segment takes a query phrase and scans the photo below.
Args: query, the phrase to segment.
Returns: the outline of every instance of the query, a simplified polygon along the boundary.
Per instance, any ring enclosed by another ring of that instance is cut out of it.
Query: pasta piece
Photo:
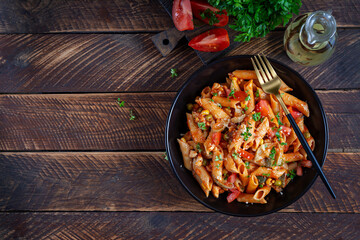
[[[245,99],[245,103],[247,106],[248,107],[246,111],[245,112],[246,114],[250,114],[255,108],[255,102],[253,92],[253,80],[249,80],[244,86],[244,90],[248,95],[248,97],[246,97],[250,99],[247,99],[249,100]]]
[[[259,201],[265,198],[265,196],[266,196],[270,193],[271,187],[269,186],[265,186],[256,191],[253,197],[255,200]]]
[[[241,90],[240,88],[236,77],[234,78],[235,77],[231,78],[231,80],[230,89],[234,90],[236,92]]]
[[[303,155],[299,152],[293,152],[295,153],[291,153],[283,154],[283,160],[287,163],[301,160],[303,159]]]
[[[204,166],[202,166],[203,159],[202,159],[201,155],[197,155],[199,156],[194,160],[192,165],[193,171],[193,175],[198,177],[198,181],[201,187],[204,191],[206,194],[205,190],[209,190],[210,191],[212,189],[213,181],[210,175]]]
[[[257,200],[254,198],[254,194],[243,193],[239,193],[241,194],[237,197],[237,201],[239,202],[250,203],[255,203],[266,204],[267,202],[264,198],[259,200]]]
[[[228,155],[224,158],[224,165],[226,170],[233,173],[238,173],[238,170],[232,157]]]
[[[270,153],[272,148],[275,147],[275,143],[265,143],[261,145],[260,145],[255,153],[255,156],[253,160],[250,161],[260,166],[265,166],[266,162],[265,163],[265,158],[269,157]]]
[[[260,100],[261,99],[262,100],[266,100],[268,95],[261,89],[263,88],[257,87],[256,88],[257,90],[256,91],[258,92]]]
[[[215,133],[213,129],[214,128],[212,128],[205,142],[204,141],[204,146],[206,154],[209,155],[211,151],[213,151],[216,146],[215,145],[214,143],[213,145],[212,138],[213,134]]]
[[[286,92],[294,90],[293,89],[289,87],[286,83],[281,80],[281,83],[280,90]]]
[[[236,108],[236,106],[239,102],[238,100],[234,99],[230,99],[225,97],[215,96],[211,99],[213,99],[215,103],[219,103],[222,107],[227,107]]]
[[[255,151],[256,151],[269,129],[270,129],[269,124],[268,118],[265,117],[262,123],[256,128],[254,141],[254,145],[252,146],[252,150]]]
[[[229,148],[228,146],[228,151],[231,152],[238,152],[238,151],[241,147],[241,146],[244,141],[244,136],[243,138],[242,133],[246,131],[246,126],[245,124],[241,124],[239,128],[235,133],[232,142],[231,141]]]
[[[252,175],[257,176],[268,176],[272,178],[277,179],[282,176],[285,172],[286,174],[286,169],[281,168],[277,167],[272,169],[273,168],[259,167],[253,173],[252,171]]]
[[[233,75],[240,79],[247,79],[245,80],[257,79],[257,76],[254,70],[236,70],[232,72]]]
[[[304,121],[304,117],[300,117],[295,120],[301,132],[304,133],[305,129]]]
[[[213,191],[211,191],[214,197],[217,198],[219,197],[220,191],[221,188],[218,186],[214,184],[213,183],[212,190]]]
[[[276,98],[272,93],[270,96],[270,102],[272,110],[274,114],[278,114],[279,113],[281,108],[279,103]]]
[[[245,150],[246,150],[250,148],[253,144],[255,135],[254,133],[255,129],[255,123],[256,123],[252,116],[256,112],[253,112],[251,116],[250,114],[251,117],[249,117],[245,118],[246,124],[246,128],[244,132],[242,134],[244,137],[245,143],[244,141],[243,148]]]
[[[200,104],[204,109],[209,110],[212,116],[217,119],[230,119],[229,115],[225,112],[215,103],[209,100],[211,99],[207,98],[200,98],[199,101]]]
[[[184,164],[185,168],[189,170],[190,171],[192,171],[192,161],[189,155],[190,151],[191,148],[189,144],[186,143],[186,142],[179,139],[177,139],[178,143],[179,143],[180,149],[182,153]]]
[[[280,91],[282,98],[284,102],[287,106],[290,106],[295,108],[305,115],[307,117],[309,117],[310,113],[309,112],[308,104],[305,102],[301,100],[290,94],[286,93],[282,91]]]
[[[246,190],[247,193],[254,193],[259,184],[257,177],[253,174],[251,174],[249,180]]]
[[[187,124],[188,126],[193,139],[196,143],[204,143],[205,139],[205,137],[203,133],[199,128],[197,124],[195,122],[191,114],[187,113],[186,112],[187,120]]]
[[[211,98],[211,88],[208,86],[204,88],[201,93],[201,97],[204,98]]]
[[[247,186],[249,181],[249,176],[248,172],[244,163],[242,163],[241,165],[240,163],[239,172],[239,177],[241,181],[243,186]]]

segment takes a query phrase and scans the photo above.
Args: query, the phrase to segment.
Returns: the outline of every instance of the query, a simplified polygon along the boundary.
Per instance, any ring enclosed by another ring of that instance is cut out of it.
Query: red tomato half
[[[238,100],[239,101],[245,101],[245,99],[247,96],[247,94],[243,91],[238,91],[234,93],[234,98]]]
[[[214,134],[213,132],[212,139],[212,143],[215,145],[219,145],[221,138],[221,132],[215,132]]]
[[[288,109],[294,119],[298,119],[297,118],[302,116],[302,113],[291,107],[288,107]]]
[[[269,113],[270,105],[267,100],[261,100],[256,104],[255,109],[256,112],[260,112],[263,117],[266,117]]]
[[[196,50],[207,52],[216,52],[221,51],[229,47],[230,43],[228,33],[225,29],[219,28],[215,29],[212,29],[201,34],[192,39],[189,43],[189,46]]]
[[[252,160],[254,157],[254,155],[240,148],[239,148],[238,152],[239,156],[248,160]]]
[[[281,132],[282,132],[287,136],[289,136],[291,132],[291,128],[290,127],[282,126],[281,127]]]
[[[228,194],[227,199],[228,203],[232,202],[233,201],[239,196],[240,192],[241,191],[235,190],[231,190],[231,193]]]
[[[193,15],[198,19],[210,25],[210,18],[208,17],[211,13],[209,14],[205,11],[211,11],[214,13],[219,12],[220,10],[210,5],[207,1],[199,0],[191,0],[191,6]],[[218,22],[212,24],[213,26],[222,27],[228,24],[229,18],[225,9],[222,12],[221,10],[221,14],[215,14],[216,18],[217,18]],[[206,17],[207,18],[203,18],[202,15]]]
[[[180,31],[189,30],[193,30],[194,28],[193,19],[190,0],[174,0],[173,3],[172,12],[172,16],[175,27]]]

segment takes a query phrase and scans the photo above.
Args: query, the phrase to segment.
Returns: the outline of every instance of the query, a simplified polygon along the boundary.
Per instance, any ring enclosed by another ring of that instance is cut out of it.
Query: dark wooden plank
[[[0,2],[0,32],[5,33],[42,33],[65,32],[94,32],[98,31],[102,32],[125,31],[160,31],[168,28],[173,27],[173,23],[165,11],[160,5],[157,0],[148,0],[144,1],[138,0],[117,0],[83,1],[79,0],[65,1],[58,0],[46,1],[18,1],[6,0]]]
[[[198,213],[138,212],[128,213],[120,212],[112,213],[106,212],[66,213],[0,213],[0,238],[13,239],[138,239],[250,239],[255,236],[261,239],[300,239],[357,239],[359,235],[359,214],[314,214],[304,213],[290,214],[278,213],[256,218],[243,218],[231,217],[216,213]]]
[[[41,35],[0,35],[0,92],[5,93],[60,92],[103,92],[136,91],[177,91],[182,85],[202,64],[200,60],[183,40],[168,57],[163,58],[153,44],[150,38],[153,34],[136,34],[132,35],[116,34],[60,34],[43,34]],[[328,62],[316,67],[303,67],[292,62],[286,55],[283,49],[283,31],[270,33],[266,38],[256,39],[249,43],[245,43],[228,55],[255,54],[263,51],[270,57],[278,60],[297,70],[314,88],[323,89],[339,89],[360,88],[360,72],[356,66],[360,65],[358,54],[360,47],[360,35],[358,29],[339,29],[339,40],[334,54]],[[177,68],[179,76],[174,79],[170,77],[170,68]]]
[[[4,153],[0,154],[0,211],[7,211],[210,211],[191,197],[183,188],[172,172],[168,163],[161,152],[147,152],[137,153],[131,152],[109,153]],[[324,171],[338,197],[335,201],[331,198],[320,179],[318,179],[312,188],[300,200],[283,210],[283,212],[326,212],[349,213],[360,213],[359,203],[356,196],[360,193],[360,185],[356,176],[360,174],[358,158],[360,157],[360,153],[329,153],[324,167]]]
[[[157,150],[164,149],[164,134],[166,118],[175,93],[124,93],[122,94],[70,94],[0,95],[0,151],[31,151],[46,150],[50,151],[93,150]],[[360,149],[360,129],[355,127],[360,120],[360,108],[357,99],[359,99],[360,91],[334,91],[328,94],[322,91],[320,95],[323,101],[329,122],[330,134],[330,150],[346,149],[350,151]],[[130,121],[130,109],[134,110],[138,119]],[[125,107],[121,108],[116,102],[117,97],[125,101]],[[352,106],[352,110],[341,105]],[[333,104],[335,98],[337,103]]]
[[[50,1],[16,1],[6,0],[0,2],[0,32],[5,33],[38,33],[61,32],[92,32],[99,31],[103,32],[124,31],[130,32],[135,31],[158,31],[165,30],[173,26],[171,19],[160,5],[157,0],[137,1],[114,0],[86,1],[75,0],[69,1],[54,0]],[[339,27],[356,27],[360,25],[359,10],[359,2],[353,0],[333,1],[319,0],[315,1],[309,0],[303,0],[303,5],[301,9],[301,13],[309,12],[324,9],[332,9]]]

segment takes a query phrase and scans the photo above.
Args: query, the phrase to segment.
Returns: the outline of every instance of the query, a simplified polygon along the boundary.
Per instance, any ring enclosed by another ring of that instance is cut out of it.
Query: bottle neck
[[[318,12],[311,13],[308,17],[306,21],[302,26],[300,30],[300,40],[305,47],[309,49],[315,50],[320,49],[326,46],[327,42],[335,35],[336,31],[336,22],[333,16],[330,13],[332,12],[316,11]]]

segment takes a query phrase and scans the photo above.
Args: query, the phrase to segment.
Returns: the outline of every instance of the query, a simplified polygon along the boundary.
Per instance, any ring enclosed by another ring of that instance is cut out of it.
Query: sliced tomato
[[[301,112],[297,111],[298,110],[292,107],[288,107],[288,109],[294,119],[296,119],[302,116],[303,114]]]
[[[245,101],[245,100],[247,96],[247,94],[243,91],[238,91],[234,93],[234,98],[239,101]]]
[[[254,157],[254,155],[240,148],[239,149],[238,151],[237,151],[240,157],[244,158],[248,160],[252,160]]]
[[[313,167],[312,166],[312,162],[309,160],[302,160],[301,162],[301,166],[309,168]]]
[[[228,24],[229,20],[226,10],[224,10],[220,12],[220,10],[210,5],[207,1],[201,0],[191,0],[191,6],[193,15],[198,19],[210,25],[216,26],[218,27],[222,27]],[[214,14],[216,18],[212,20],[211,16],[214,16]],[[209,24],[215,20],[216,22]]]
[[[173,3],[172,12],[172,16],[175,27],[180,31],[188,30],[192,30],[194,29],[193,18],[192,13],[190,0],[174,0]]]
[[[283,132],[286,136],[289,136],[291,132],[292,131],[290,127],[282,126],[281,125],[281,130],[279,131]]]
[[[227,199],[228,203],[230,203],[236,199],[240,194],[240,191],[232,189],[229,191],[232,191],[228,194]]]
[[[269,113],[270,105],[268,101],[266,100],[261,100],[256,104],[255,109],[256,112],[260,112],[263,117],[266,117]]]
[[[267,133],[269,139],[272,139],[275,135],[276,131],[277,130],[273,129],[270,128]]]
[[[207,52],[216,52],[221,51],[229,47],[230,43],[230,42],[227,30],[220,28],[216,28],[218,29],[212,29],[201,34],[195,37],[189,42],[189,46],[196,50]]]
[[[230,183],[234,183],[236,179],[236,173],[232,173],[228,178],[227,181]]]
[[[215,134],[214,132],[212,136],[211,140],[212,138],[212,143],[215,145],[219,145],[221,138],[221,132],[215,132]]]

